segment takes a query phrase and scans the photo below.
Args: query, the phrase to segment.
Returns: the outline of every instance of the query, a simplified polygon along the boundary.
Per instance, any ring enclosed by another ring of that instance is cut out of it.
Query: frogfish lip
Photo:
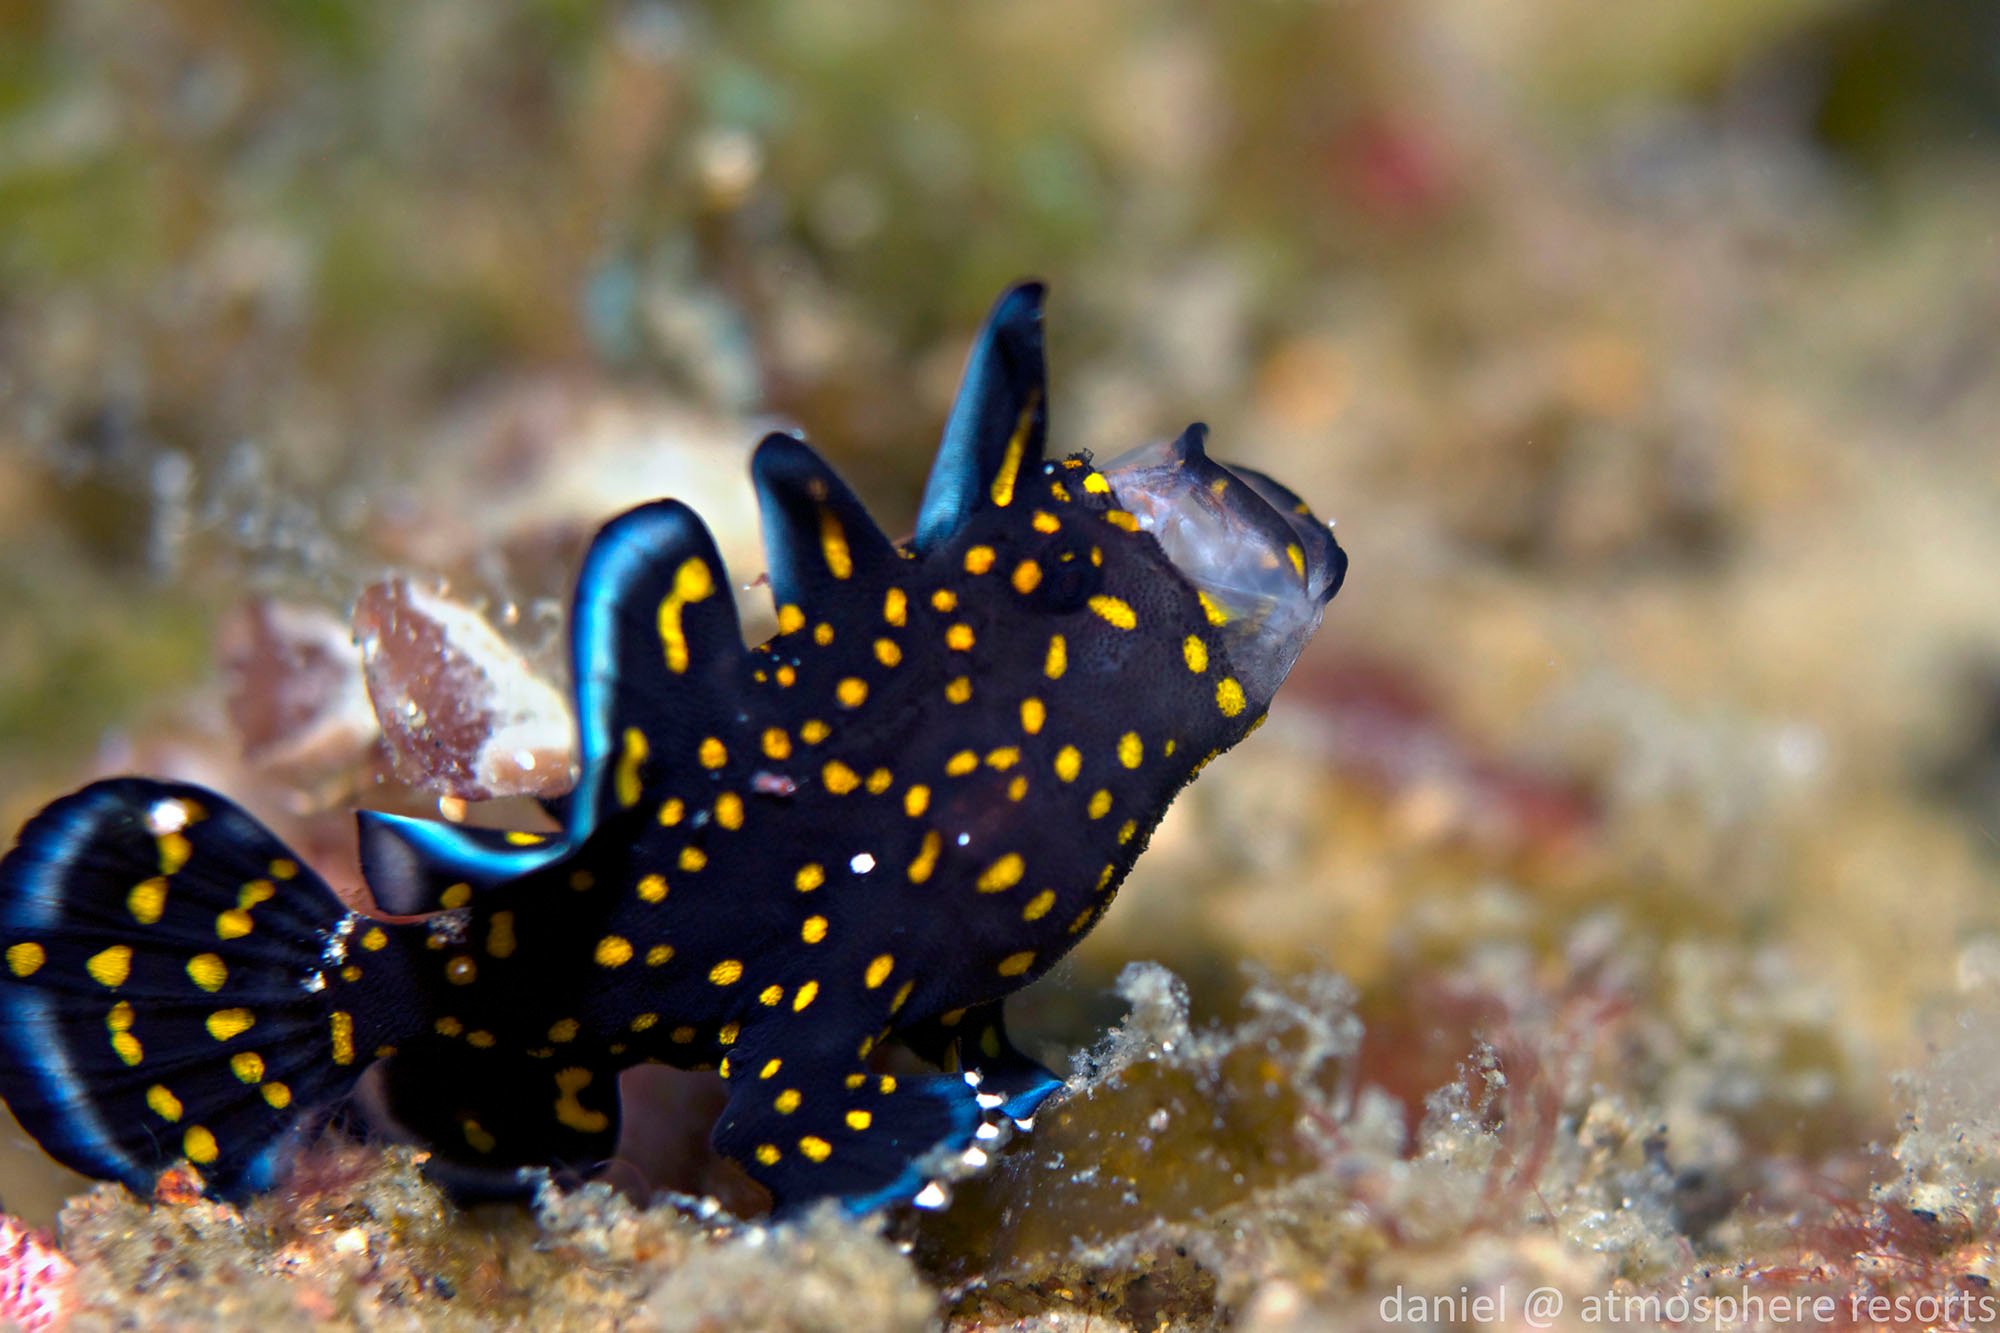
[[[1117,500],[1160,545],[1173,567],[1203,595],[1210,622],[1230,648],[1232,662],[1247,693],[1266,704],[1315,630],[1346,574],[1347,558],[1330,531],[1296,495],[1258,472],[1212,460],[1205,451],[1207,428],[1197,422],[1172,441],[1147,443],[1118,457],[1102,468]]]

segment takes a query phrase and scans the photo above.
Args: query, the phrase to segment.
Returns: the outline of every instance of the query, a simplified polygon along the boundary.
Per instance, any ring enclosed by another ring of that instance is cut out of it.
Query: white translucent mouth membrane
[[[1159,541],[1169,560],[1207,599],[1211,619],[1222,616],[1218,629],[1245,692],[1261,706],[1267,704],[1322,619],[1324,609],[1344,579],[1348,560],[1328,529],[1296,495],[1256,471],[1217,463],[1205,454],[1206,426],[1196,423],[1174,441],[1149,443],[1123,454],[1102,468],[1120,505]]]

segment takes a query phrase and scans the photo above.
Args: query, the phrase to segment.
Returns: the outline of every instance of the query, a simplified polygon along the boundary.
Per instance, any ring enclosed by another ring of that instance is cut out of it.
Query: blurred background
[[[1121,1011],[1109,983],[1128,958],[1160,959],[1190,982],[1197,1019],[1232,1011],[1246,962],[1344,975],[1368,1033],[1353,1075],[1420,1111],[1485,1036],[1593,1053],[1577,1095],[1618,1098],[1694,1185],[1676,1233],[1691,1246],[1741,1247],[1810,1180],[1934,1189],[1991,1219],[1993,1017],[2000,1016],[2000,374],[2000,8],[1942,0],[1766,0],[1617,6],[1592,0],[906,5],[874,0],[595,4],[558,0],[391,5],[0,1],[0,824],[105,771],[166,771],[230,789],[350,882],[352,806],[423,810],[561,785],[562,617],[576,558],[596,521],[663,491],[695,501],[746,584],[761,570],[744,463],[762,428],[795,422],[852,477],[893,534],[905,531],[973,329],[1004,283],[1048,279],[1053,449],[1113,452],[1205,419],[1217,453],[1271,471],[1336,521],[1353,573],[1264,730],[1184,797],[1106,924],[1029,1001],[1023,1027],[1056,1059]],[[458,644],[478,691],[456,769],[413,762],[375,707],[448,689],[394,656],[396,625],[465,611],[494,631]],[[74,1186],[10,1127],[0,1150],[0,1202],[40,1219]],[[1947,1166],[1894,1139],[1926,1115],[1974,1142]],[[502,714],[537,737],[527,767],[480,752]]]

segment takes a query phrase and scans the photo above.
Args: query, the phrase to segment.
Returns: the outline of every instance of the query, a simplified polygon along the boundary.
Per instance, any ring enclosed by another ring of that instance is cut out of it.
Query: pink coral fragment
[[[357,604],[354,623],[368,691],[399,778],[425,789],[464,800],[484,800],[507,796],[551,796],[567,791],[574,783],[576,742],[573,722],[563,698],[474,610],[443,595],[422,591],[403,579],[392,579],[366,588]]]

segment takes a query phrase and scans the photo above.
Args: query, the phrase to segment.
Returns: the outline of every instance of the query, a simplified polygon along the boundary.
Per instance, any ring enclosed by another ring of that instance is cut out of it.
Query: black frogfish
[[[669,498],[612,519],[592,543],[575,586],[571,655],[582,772],[555,833],[495,831],[361,812],[362,871],[389,915],[352,910],[270,832],[221,795],[185,783],[133,777],[97,782],[53,803],[26,825],[0,870],[0,1095],[47,1152],[73,1169],[144,1191],[181,1158],[225,1198],[269,1188],[374,1064],[389,1115],[464,1179],[533,1179],[538,1168],[586,1170],[612,1156],[620,1124],[617,1072],[641,1061],[720,1071],[730,1093],[712,1140],[788,1209],[831,1197],[852,1211],[941,1200],[938,1163],[979,1158],[1061,1084],[1007,1040],[1001,1003],[1061,959],[1102,916],[1175,793],[1258,722],[1344,577],[1346,555],[1296,495],[1257,473],[1208,459],[1202,426],[1099,467],[1084,453],[1047,461],[1040,286],[1025,283],[1002,296],[977,339],[909,540],[893,543],[812,448],[785,433],[764,438],[753,459],[779,629],[766,644],[744,646],[729,577],[700,518]],[[899,1043],[942,1073],[884,1073],[884,1044]]]

